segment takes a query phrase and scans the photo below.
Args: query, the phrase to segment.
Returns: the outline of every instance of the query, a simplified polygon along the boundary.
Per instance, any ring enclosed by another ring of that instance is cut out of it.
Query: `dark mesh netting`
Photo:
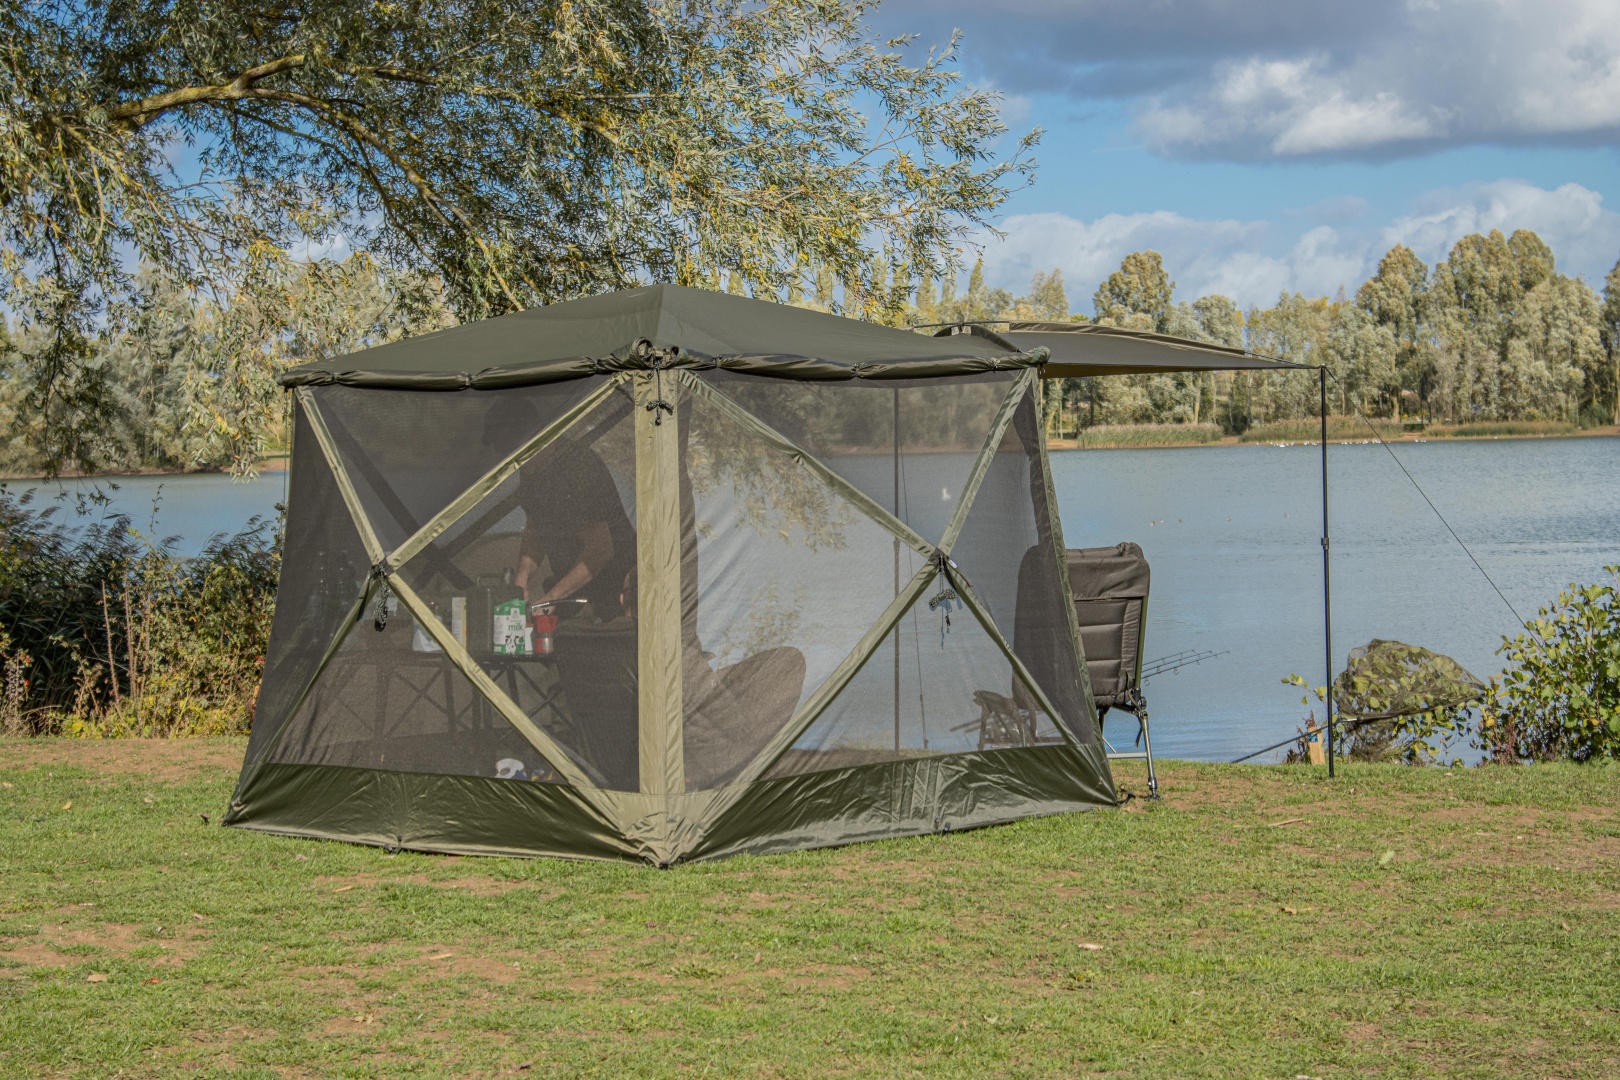
[[[1063,736],[1016,679],[1011,664],[971,613],[953,606],[947,631],[942,610],[929,611],[928,602],[944,588],[937,578],[862,669],[769,773],[776,777],[924,756],[1059,743]],[[909,552],[902,558],[902,573],[908,577],[919,567],[921,557]]]
[[[895,596],[894,535],[860,511],[807,466],[698,394],[691,394],[682,412],[684,757],[688,789],[713,788],[733,778],[785,726],[799,706],[849,654]]]
[[[1037,405],[1032,393],[1021,402],[992,460],[951,555],[988,608],[990,616],[1078,741],[1090,742],[1092,729],[1074,651],[1065,593],[1058,570],[1041,467]]]
[[[300,428],[293,531],[282,597],[322,608],[325,630],[280,646],[264,707],[292,714],[271,761],[558,781],[555,765],[607,790],[645,791],[639,747],[646,703],[639,699],[638,553],[637,519],[637,438],[644,453],[670,452],[679,486],[682,789],[707,790],[734,781],[867,636],[927,560],[850,500],[842,480],[927,538],[943,539],[1015,376],[998,374],[946,383],[826,384],[751,379],[706,372],[717,401],[669,376],[655,392],[674,407],[656,436],[628,384],[609,394],[502,481],[487,481],[479,499],[397,569],[393,580],[420,605],[435,634],[395,597],[371,603],[299,706],[299,695],[367,577],[367,557],[307,423]],[[1033,397],[1024,399],[992,458],[951,555],[1060,717],[1049,716],[982,622],[934,582],[773,770],[779,776],[910,757],[1060,743],[1059,721],[1083,740],[1090,734],[1049,527]],[[601,382],[584,380],[559,386],[443,394],[322,387],[317,398],[343,462],[386,549],[397,547]],[[491,702],[444,651],[437,636],[450,637],[494,685]],[[501,709],[521,711],[557,756],[549,764]],[[781,446],[761,422],[819,455],[813,463]]]
[[[927,540],[938,542],[955,511],[972,466],[989,435],[1002,402],[1017,377],[1008,373],[932,382],[858,383],[821,383],[757,378],[723,372],[705,373],[703,378],[909,525]]]
[[[479,478],[601,384],[593,379],[497,391],[444,393],[352,388],[338,385],[317,388],[316,401],[353,485],[383,549],[392,551]]]
[[[493,682],[599,786],[621,790],[638,789],[637,629],[634,616],[636,563],[634,409],[627,393],[612,394],[481,500],[399,570],[399,576],[418,593]],[[467,396],[482,400],[491,431],[537,430],[542,423],[530,399],[507,391]]]
[[[353,604],[364,590],[370,566],[352,519],[302,408],[296,416],[285,535],[276,606],[262,684],[257,700],[247,760],[256,761],[316,671],[319,661],[335,638]]]
[[[542,780],[556,779],[533,746],[499,714],[442,652],[426,649],[427,636],[397,599],[383,605],[391,611],[381,632],[375,630],[371,606],[360,623],[353,626],[270,756],[273,761],[403,771]]]

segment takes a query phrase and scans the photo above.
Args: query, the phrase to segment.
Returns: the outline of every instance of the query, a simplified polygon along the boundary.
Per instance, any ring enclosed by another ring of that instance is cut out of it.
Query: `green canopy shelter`
[[[282,580],[253,733],[227,824],[419,850],[679,861],[933,832],[1116,803],[1069,607],[1056,509],[1038,415],[1040,350],[1022,351],[977,335],[938,338],[744,298],[662,285],[503,316],[286,372],[297,403]]]
[[[635,859],[656,864],[950,830],[1114,804],[1115,793],[1085,673],[1040,419],[1040,373],[1048,351],[982,332],[931,337],[786,306],[673,286],[655,286],[506,315],[288,371],[296,405],[282,581],[252,736],[227,825],[427,851]]]

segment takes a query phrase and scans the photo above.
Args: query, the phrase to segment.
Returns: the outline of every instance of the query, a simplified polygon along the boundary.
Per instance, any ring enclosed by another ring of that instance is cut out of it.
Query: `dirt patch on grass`
[[[524,976],[522,965],[524,957],[494,957],[479,955],[463,947],[451,946],[428,946],[423,948],[415,959],[403,962],[419,977],[438,977],[472,976],[503,984],[510,983]]]
[[[111,778],[139,776],[166,782],[190,780],[202,773],[233,777],[241,768],[247,740],[241,738],[88,740],[84,739],[0,737],[0,772],[55,766],[83,768]]]
[[[0,958],[28,967],[74,967],[104,961],[137,959],[142,963],[158,966],[178,966],[196,956],[201,943],[193,933],[156,933],[152,927],[126,924],[103,923],[87,926],[45,928],[39,935],[26,939],[0,939]]]
[[[312,888],[318,893],[328,893],[358,900],[381,888],[400,885],[417,885],[448,892],[459,892],[470,896],[488,897],[520,895],[526,900],[544,902],[561,894],[559,890],[546,888],[530,882],[480,877],[437,878],[423,873],[393,875],[374,873],[360,873],[345,875],[323,875],[312,880]]]

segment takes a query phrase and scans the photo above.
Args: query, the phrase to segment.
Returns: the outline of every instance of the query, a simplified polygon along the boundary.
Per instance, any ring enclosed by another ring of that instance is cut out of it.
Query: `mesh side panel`
[[[560,745],[594,782],[609,789],[638,790],[637,626],[634,620],[635,523],[634,410],[627,394],[616,394],[595,408],[403,566],[399,572],[515,704]],[[545,600],[558,600],[552,615],[534,619],[531,606]]]
[[[989,434],[1002,401],[1016,376],[997,373],[966,379],[883,383],[819,383],[759,378],[714,371],[703,377],[912,527],[924,537],[937,542],[954,513],[972,465]]]
[[[772,778],[901,759],[1062,742],[1062,735],[1016,679],[1009,661],[969,611],[953,610],[949,632],[942,633],[942,614],[929,611],[926,600],[940,591],[937,580],[851,682],[770,771]]]
[[[426,392],[351,388],[337,385],[315,388],[317,403],[368,517],[385,550],[394,549],[490,469],[601,384],[592,378],[500,391]]]
[[[1052,540],[1040,461],[1035,400],[1026,396],[996,451],[951,555],[985,603],[994,622],[1079,741],[1090,741],[1091,726],[1074,652],[1064,592]]]
[[[422,651],[423,634],[407,611],[397,607],[381,633],[375,630],[369,609],[364,620],[352,628],[271,755],[271,761],[460,775],[556,781],[556,776],[530,744],[490,704],[441,651]],[[522,768],[514,778],[513,762]]]
[[[683,627],[684,756],[688,789],[715,787],[733,778],[788,722],[797,708],[832,672],[879,617],[896,592],[897,545],[893,535],[858,510],[803,465],[695,394],[682,409]]]
[[[370,566],[350,515],[304,413],[299,408],[296,422],[285,535],[274,619],[247,757],[249,762],[256,760],[311,678],[355,599],[362,593]]]

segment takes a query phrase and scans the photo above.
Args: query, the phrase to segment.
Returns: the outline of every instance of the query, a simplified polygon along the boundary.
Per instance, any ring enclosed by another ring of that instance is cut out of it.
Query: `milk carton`
[[[525,601],[520,597],[494,605],[492,633],[494,653],[498,655],[527,655],[532,653],[531,631],[527,624]]]

